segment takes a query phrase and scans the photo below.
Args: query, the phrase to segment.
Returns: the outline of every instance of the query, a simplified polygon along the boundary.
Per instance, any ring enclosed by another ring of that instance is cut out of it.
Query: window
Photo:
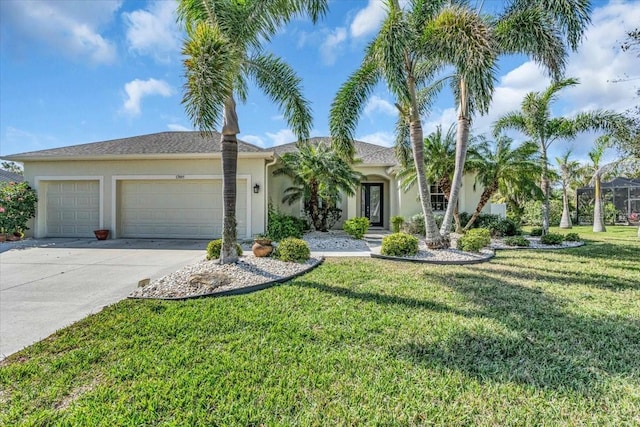
[[[441,187],[442,186],[437,185],[430,185],[431,201],[431,206],[434,211],[446,211],[448,202],[445,198],[444,192]]]

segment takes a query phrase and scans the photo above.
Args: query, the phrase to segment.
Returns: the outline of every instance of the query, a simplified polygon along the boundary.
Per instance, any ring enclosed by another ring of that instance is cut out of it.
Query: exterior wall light
[[[253,192],[256,194],[258,194],[260,190],[260,185],[256,183],[253,187]]]

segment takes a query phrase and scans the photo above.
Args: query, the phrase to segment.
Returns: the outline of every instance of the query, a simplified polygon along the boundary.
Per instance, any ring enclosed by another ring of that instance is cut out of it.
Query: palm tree
[[[576,176],[579,172],[581,166],[579,162],[575,160],[570,161],[569,159],[571,155],[571,150],[567,150],[561,157],[556,157],[556,161],[560,170],[560,179],[562,187],[563,199],[563,208],[562,215],[559,227],[565,229],[571,229],[572,225],[569,208],[568,191]]]
[[[594,205],[593,232],[606,232],[606,227],[604,223],[604,212],[602,204],[602,192],[601,188],[602,178],[602,173],[600,164],[608,144],[608,138],[604,137],[600,137],[596,142],[592,150],[588,154],[588,155],[592,162],[591,166],[593,175],[592,180],[594,183]]]
[[[566,35],[570,49],[576,49],[589,19],[589,1],[560,0],[552,2],[544,0],[516,0],[498,17],[490,17],[477,10],[473,10],[466,1],[432,0],[410,0],[405,10],[400,9],[398,0],[386,0],[387,16],[377,36],[367,49],[361,66],[339,90],[331,109],[330,130],[337,148],[350,156],[353,151],[352,140],[357,121],[368,97],[379,81],[384,80],[390,92],[395,96],[400,114],[399,139],[409,139],[417,172],[419,194],[425,219],[427,244],[433,247],[446,247],[463,177],[471,117],[476,112],[485,113],[489,107],[493,91],[499,54],[524,53],[547,68],[553,76],[558,77],[564,69],[567,52],[563,39]],[[424,176],[421,116],[426,113],[435,92],[442,86],[443,80],[432,81],[437,72],[452,65],[455,74],[451,80],[459,111],[455,167],[449,204],[440,231],[434,230],[435,222],[430,205],[428,182]]]
[[[512,149],[513,139],[500,135],[493,146],[488,140],[482,139],[470,148],[469,159],[471,167],[476,173],[476,183],[480,183],[484,188],[474,212],[463,230],[468,231],[476,220],[484,207],[499,189],[504,193],[508,191],[507,187],[515,182],[521,182],[527,180],[531,181],[535,175],[539,173],[539,163],[535,157],[537,150],[535,144],[526,142]]]
[[[455,74],[452,85],[458,107],[458,125],[456,149],[456,164],[451,197],[441,228],[441,233],[446,236],[449,232],[453,214],[460,192],[469,137],[471,119],[476,112],[483,114],[487,112],[492,98],[499,56],[505,54],[524,54],[545,67],[554,78],[559,78],[564,69],[568,49],[576,50],[585,29],[589,23],[590,1],[557,0],[552,2],[545,0],[516,0],[508,3],[503,13],[492,16],[482,13],[481,8],[473,10],[466,1],[445,2],[436,15],[425,23],[424,46],[439,63],[453,66]],[[431,3],[426,1],[416,1],[416,3]]]
[[[573,78],[568,78],[553,82],[544,92],[531,92],[526,95],[522,103],[521,111],[515,111],[508,113],[497,120],[494,125],[494,133],[498,134],[505,129],[515,129],[527,136],[531,140],[537,144],[540,154],[540,160],[542,168],[540,186],[544,194],[544,198],[542,206],[542,225],[543,233],[547,234],[549,227],[549,208],[550,186],[548,157],[547,153],[550,145],[557,140],[570,140],[576,137],[579,133],[591,130],[602,130],[613,133],[627,126],[626,119],[621,115],[611,111],[601,110],[580,113],[574,118],[559,117],[551,118],[550,104],[557,99],[558,92],[566,87],[577,85],[579,81]]]
[[[442,127],[438,125],[435,131],[431,133],[424,138],[424,169],[428,182],[435,183],[441,188],[448,203],[451,190],[452,179],[455,167],[455,143],[456,139],[455,130],[455,124],[452,124],[445,135],[443,134]],[[412,159],[408,158],[406,162],[398,170],[397,177],[400,181],[402,188],[405,192],[411,189],[417,183],[417,175],[416,168]],[[454,213],[457,228],[460,228],[460,222],[457,208]]]
[[[222,130],[223,210],[223,242],[220,263],[236,262],[237,258],[235,247],[237,238],[235,208],[236,203],[237,135],[240,131],[236,108],[236,99],[246,100],[249,80],[253,81],[270,98],[278,105],[289,125],[300,140],[308,137],[312,122],[308,101],[302,95],[301,81],[290,67],[281,58],[263,51],[263,45],[284,25],[295,17],[309,15],[314,22],[327,11],[327,0],[181,0],[178,7],[179,20],[184,23],[187,35],[183,48],[186,79],[183,100],[187,113],[194,124],[205,135],[209,135],[221,124]]]
[[[319,231],[328,231],[332,219],[338,219],[339,215],[338,205],[341,199],[341,193],[350,196],[354,196],[363,175],[353,170],[348,162],[327,145],[322,143],[315,146],[307,142],[300,142],[297,151],[283,154],[281,158],[282,166],[273,172],[274,176],[283,175],[289,176],[293,181],[293,186],[286,189],[282,202],[290,205],[302,199],[305,211],[309,217],[314,228]],[[332,218],[332,214],[338,216]]]

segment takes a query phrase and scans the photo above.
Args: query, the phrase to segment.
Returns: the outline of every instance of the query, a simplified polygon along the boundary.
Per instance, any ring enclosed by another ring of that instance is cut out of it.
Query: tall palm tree
[[[468,1],[432,0],[410,0],[405,9],[401,9],[397,0],[386,0],[387,16],[377,36],[367,49],[361,66],[339,90],[331,109],[330,130],[336,144],[344,153],[351,154],[353,133],[366,101],[378,82],[384,79],[390,92],[395,96],[400,114],[400,138],[406,137],[410,142],[414,163],[417,169],[419,195],[425,220],[427,244],[433,247],[445,247],[459,196],[469,136],[470,122],[474,112],[485,113],[489,108],[496,78],[499,54],[524,53],[546,67],[553,76],[558,77],[564,69],[567,51],[564,40],[570,49],[576,49],[589,19],[589,0],[514,0],[501,15],[491,17],[471,7]],[[424,178],[421,116],[426,114],[434,93],[442,84],[442,80],[433,80],[437,72],[453,65],[454,75],[451,80],[459,112],[455,169],[449,203],[441,229],[434,231],[435,221],[431,208],[428,181]]]
[[[539,173],[539,163],[536,157],[537,149],[535,144],[526,142],[514,148],[512,146],[513,140],[505,136],[501,136],[496,139],[495,144],[491,144],[487,139],[482,139],[474,145],[470,152],[469,159],[473,169],[476,173],[476,183],[483,185],[483,190],[476,208],[472,216],[464,227],[464,231],[469,230],[480,214],[485,205],[498,190],[502,190],[503,193],[508,191],[507,187],[513,183],[528,180],[532,180],[535,175]]]
[[[576,85],[580,82],[574,78],[568,78],[553,82],[547,89],[541,92],[531,92],[526,95],[522,103],[521,110],[508,113],[497,120],[494,125],[494,133],[498,134],[505,129],[515,129],[527,136],[531,140],[537,144],[540,154],[540,160],[542,168],[540,186],[544,194],[544,198],[542,206],[542,225],[543,233],[547,234],[549,227],[549,207],[550,187],[548,153],[549,145],[558,140],[570,140],[575,138],[579,133],[591,130],[603,130],[607,132],[614,133],[627,126],[627,120],[621,115],[612,111],[600,110],[580,113],[574,118],[559,117],[551,118],[550,104],[557,99],[558,92],[564,88]]]
[[[327,145],[322,143],[316,146],[306,142],[300,142],[297,151],[283,154],[281,158],[282,165],[272,173],[276,176],[281,175],[290,176],[294,185],[284,190],[283,203],[292,204],[302,199],[305,211],[309,217],[314,228],[319,231],[328,231],[330,218],[337,208],[341,199],[341,192],[350,197],[354,195],[363,175],[353,170],[350,164]]]
[[[590,0],[515,0],[507,3],[505,10],[492,17],[478,9],[473,9],[467,1],[446,2],[436,15],[426,23],[424,33],[425,47],[435,60],[454,67],[453,89],[458,107],[458,124],[456,154],[456,165],[450,202],[441,227],[441,233],[446,235],[450,230],[453,212],[459,198],[469,137],[471,119],[476,112],[483,114],[487,112],[492,98],[499,56],[505,54],[525,54],[546,68],[551,76],[558,79],[564,70],[568,49],[576,50],[586,27],[589,23]]]
[[[575,180],[576,175],[578,174],[581,166],[579,162],[575,160],[569,160],[571,155],[571,150],[567,150],[561,157],[556,157],[556,162],[560,170],[560,179],[562,187],[563,199],[563,209],[559,228],[570,229],[572,228],[572,224],[569,207],[569,200],[568,192],[572,184]]]
[[[451,191],[451,187],[452,179],[455,167],[455,146],[456,142],[455,127],[453,123],[445,134],[443,134],[441,125],[437,126],[435,131],[431,133],[424,138],[424,169],[428,182],[437,184],[442,189],[445,198],[448,202]],[[400,181],[402,188],[405,192],[412,188],[417,183],[417,175],[416,168],[411,157],[407,161],[398,168],[397,177]],[[454,218],[456,222],[456,227],[460,226],[459,216],[457,210],[454,213]]]
[[[604,212],[602,202],[602,189],[601,191],[602,177],[601,162],[608,144],[608,139],[606,136],[598,139],[591,151],[589,151],[588,155],[592,162],[591,168],[593,175],[592,182],[594,182],[594,205],[593,232],[606,232],[606,227],[604,221]]]
[[[279,29],[292,19],[299,16],[310,16],[314,22],[327,11],[327,0],[181,0],[178,7],[179,20],[184,23],[187,35],[183,48],[186,79],[183,100],[187,113],[194,124],[206,136],[222,124],[223,216],[223,242],[220,263],[229,263],[237,261],[236,246],[236,219],[237,135],[240,131],[236,108],[236,99],[246,101],[249,80],[253,81],[281,110],[287,122],[299,139],[307,138],[313,122],[308,101],[303,97],[301,83],[292,68],[280,58],[264,51],[263,47]]]

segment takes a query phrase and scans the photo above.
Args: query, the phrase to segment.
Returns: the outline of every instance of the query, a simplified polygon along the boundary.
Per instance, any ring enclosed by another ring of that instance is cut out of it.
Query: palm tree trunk
[[[561,219],[560,224],[560,228],[565,229],[571,229],[572,225],[570,216],[569,211],[569,206],[568,199],[567,188],[566,184],[563,184],[563,210]]]
[[[451,180],[447,177],[443,177],[440,182],[440,186],[444,192],[444,196],[447,201],[447,205],[449,202],[449,198],[451,194],[451,187],[452,189]],[[453,215],[455,226],[455,233],[462,233],[462,226],[459,213],[459,211],[457,203],[454,209]]]
[[[454,210],[457,206],[464,173],[464,165],[466,157],[469,136],[470,120],[468,114],[468,103],[467,88],[465,79],[461,77],[460,84],[460,111],[458,121],[456,140],[456,151],[455,166],[451,192],[448,204],[440,230],[441,235],[448,239],[451,228]]]
[[[602,206],[601,191],[601,182],[600,175],[596,175],[595,186],[595,202],[594,211],[593,228],[593,232],[606,232],[606,228],[604,222],[604,214]]]
[[[494,181],[491,185],[485,188],[482,193],[478,204],[473,214],[464,228],[464,231],[468,231],[477,219],[481,213],[484,207],[498,188],[498,183]]]
[[[548,174],[547,154],[543,144],[541,160],[542,164],[541,187],[544,195],[544,199],[542,205],[542,234],[545,235],[549,232],[550,189]]]
[[[223,181],[223,216],[222,245],[220,260],[221,264],[233,263],[237,262],[238,258],[236,247],[237,239],[236,202],[237,192],[236,188],[237,182],[237,166],[238,152],[237,135],[239,131],[238,121],[235,109],[235,101],[231,95],[225,101],[221,146]]]

